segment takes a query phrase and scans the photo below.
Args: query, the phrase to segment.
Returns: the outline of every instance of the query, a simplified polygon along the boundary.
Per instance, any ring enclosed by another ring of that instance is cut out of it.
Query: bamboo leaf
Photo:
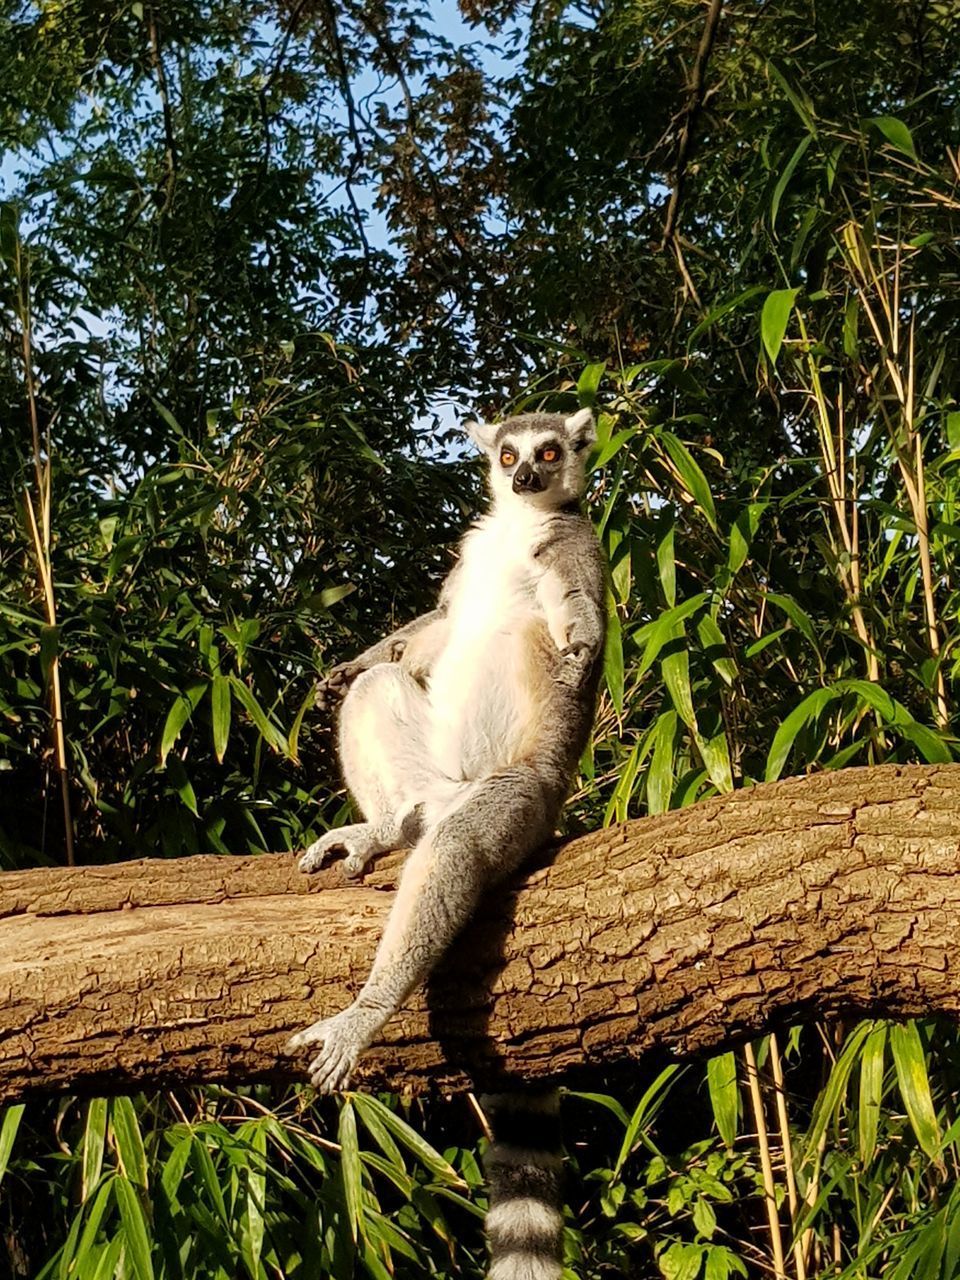
[[[437,1178],[461,1189],[466,1189],[466,1185],[446,1159],[397,1114],[372,1097],[366,1097],[366,1103],[374,1109],[384,1125],[402,1146],[406,1148],[415,1158]]]
[[[227,748],[230,730],[231,710],[231,696],[229,679],[220,673],[215,673],[212,680],[211,694],[212,729],[214,750],[218,763],[222,763]]]
[[[697,733],[695,739],[709,777],[714,786],[722,794],[733,790],[732,768],[725,730],[721,727],[720,731],[710,738],[706,738]]]
[[[646,776],[648,811],[652,814],[666,812],[669,807],[674,785],[674,743],[678,719],[676,712],[672,709],[664,712],[659,716],[654,733],[654,743],[651,764]]]
[[[352,1241],[356,1243],[362,1231],[362,1172],[357,1135],[356,1118],[351,1100],[347,1097],[341,1107],[338,1130],[338,1140],[341,1148],[340,1161],[340,1173],[349,1230]]]
[[[865,1042],[861,1059],[858,1121],[860,1158],[865,1170],[869,1166],[875,1154],[882,1093],[887,1033],[886,1023],[876,1023]]]
[[[780,205],[784,193],[797,167],[813,140],[812,135],[808,133],[801,140],[792,154],[777,183],[771,200],[770,213],[770,219],[771,229],[775,228]]]
[[[933,1160],[939,1158],[940,1142],[940,1131],[932,1099],[925,1055],[916,1023],[912,1021],[894,1025],[890,1029],[890,1044],[901,1095],[916,1137],[926,1155]]]
[[[118,1096],[112,1100],[110,1111],[111,1126],[118,1157],[124,1176],[132,1183],[146,1191],[148,1184],[147,1161],[139,1125],[132,1101],[128,1096]]]
[[[676,606],[676,568],[674,546],[675,524],[671,522],[663,536],[657,545],[656,554],[658,567],[661,583],[668,606],[672,607]]]
[[[178,694],[167,715],[161,735],[160,750],[160,765],[164,765],[169,753],[206,691],[207,685],[201,681],[190,685],[184,693]]]
[[[228,677],[234,695],[250,716],[262,737],[273,750],[279,754],[285,755],[287,751],[287,740],[259,703],[250,688],[234,674]]]
[[[902,153],[916,161],[918,158],[913,138],[909,129],[900,119],[890,116],[869,117],[867,123],[874,126],[883,136],[889,144]]]
[[[722,1140],[728,1148],[733,1148],[738,1133],[740,1113],[740,1096],[737,1075],[736,1054],[732,1050],[707,1060],[707,1078],[709,1094],[715,1122]]]
[[[684,630],[680,625],[672,638],[680,642],[677,648],[664,655],[661,661],[661,669],[666,687],[679,716],[691,731],[697,732],[697,723],[693,703],[689,667],[689,658]]]
[[[779,778],[797,736],[809,724],[815,722],[824,709],[840,695],[834,688],[820,688],[805,697],[782,722],[776,733],[768,755],[765,776],[765,781],[772,781]]]
[[[667,431],[660,433],[660,439],[664,446],[685,487],[713,530],[717,531],[717,517],[712,494],[706,476],[686,446],[678,437]]]
[[[624,684],[624,662],[622,629],[619,613],[612,592],[608,590],[606,596],[607,624],[603,660],[604,679],[614,706],[619,716],[623,713]]]
[[[101,1174],[107,1126],[108,1103],[106,1098],[95,1098],[90,1100],[87,1106],[87,1115],[83,1141],[81,1189],[81,1199],[86,1201],[98,1183]]]
[[[2,1181],[8,1166],[12,1150],[25,1109],[25,1104],[15,1104],[4,1108],[2,1125],[0,1125],[0,1183]]]
[[[772,365],[776,364],[786,332],[789,318],[800,290],[793,288],[772,291],[765,300],[761,316],[761,334],[763,346]]]
[[[126,1259],[131,1275],[136,1280],[153,1280],[154,1275],[147,1224],[137,1191],[126,1177],[119,1175],[114,1180],[114,1192],[121,1219]]]

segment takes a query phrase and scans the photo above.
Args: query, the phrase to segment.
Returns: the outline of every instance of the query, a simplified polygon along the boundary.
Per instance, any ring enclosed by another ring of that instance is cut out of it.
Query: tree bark
[[[416,994],[362,1061],[356,1084],[411,1091],[500,1082],[504,1075],[608,1080],[651,1049],[684,1056],[718,1050],[778,1025],[824,1016],[958,1014],[960,985],[954,929],[960,912],[960,769],[959,765],[853,769],[759,786],[686,809],[613,827],[559,845],[522,879],[490,895],[424,992]],[[185,1083],[301,1079],[305,1061],[284,1056],[282,1045],[292,1031],[349,1003],[369,969],[401,858],[388,858],[360,885],[347,884],[336,866],[310,878],[299,875],[290,855],[145,860],[117,865],[5,873],[0,883],[0,1102],[42,1092],[108,1092]]]

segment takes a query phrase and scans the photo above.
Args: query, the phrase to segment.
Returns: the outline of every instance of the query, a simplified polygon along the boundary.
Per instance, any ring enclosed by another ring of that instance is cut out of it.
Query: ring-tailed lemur
[[[306,850],[299,865],[312,872],[334,851],[343,852],[347,874],[358,875],[372,855],[412,844],[369,978],[351,1006],[293,1036],[289,1049],[314,1048],[309,1078],[323,1092],[344,1088],[359,1056],[435,964],[471,915],[481,895],[550,838],[592,726],[605,625],[601,552],[591,524],[580,510],[586,449],[596,437],[590,410],[571,415],[524,414],[495,425],[468,424],[471,436],[489,457],[493,507],[465,537],[458,562],[443,587],[438,607],[331,672],[319,688],[321,704],[346,692],[340,716],[339,747],[345,782],[367,821],[329,831]],[[555,1096],[531,1108],[502,1095],[489,1099],[495,1138],[487,1157],[492,1280],[553,1280],[561,1274],[560,1158]]]

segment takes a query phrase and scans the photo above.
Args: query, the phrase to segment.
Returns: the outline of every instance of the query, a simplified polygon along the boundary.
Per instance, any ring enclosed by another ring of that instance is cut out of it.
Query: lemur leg
[[[330,853],[343,850],[345,854],[344,868],[348,875],[359,875],[370,858],[381,852],[415,842],[421,832],[421,802],[437,772],[430,765],[425,743],[427,703],[423,688],[397,664],[376,664],[356,679],[343,703],[340,718],[340,754],[345,782],[367,821],[330,830],[310,845],[301,858],[298,866],[306,873],[318,869]]]
[[[407,860],[369,978],[354,1002],[347,1009],[296,1034],[288,1043],[289,1050],[320,1046],[309,1070],[312,1083],[325,1093],[345,1087],[358,1058],[416,986],[424,980],[472,914],[482,893],[510,872],[551,834],[562,798],[562,791],[545,782],[540,772],[528,765],[516,765],[478,782],[464,784],[464,802],[427,831]]]

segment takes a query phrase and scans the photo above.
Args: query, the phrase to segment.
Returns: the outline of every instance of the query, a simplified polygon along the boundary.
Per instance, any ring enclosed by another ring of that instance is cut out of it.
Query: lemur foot
[[[300,871],[308,874],[320,869],[327,857],[337,851],[343,851],[344,859],[343,866],[345,875],[351,879],[361,875],[371,857],[378,851],[378,843],[371,840],[367,824],[354,824],[346,827],[337,828],[327,832],[309,846],[299,859],[298,866]]]
[[[308,1071],[311,1084],[320,1092],[327,1093],[345,1089],[358,1059],[368,1044],[353,1008],[349,1007],[339,1014],[311,1025],[290,1038],[286,1046],[287,1052],[293,1053],[307,1047],[320,1046],[320,1051],[310,1063]]]

